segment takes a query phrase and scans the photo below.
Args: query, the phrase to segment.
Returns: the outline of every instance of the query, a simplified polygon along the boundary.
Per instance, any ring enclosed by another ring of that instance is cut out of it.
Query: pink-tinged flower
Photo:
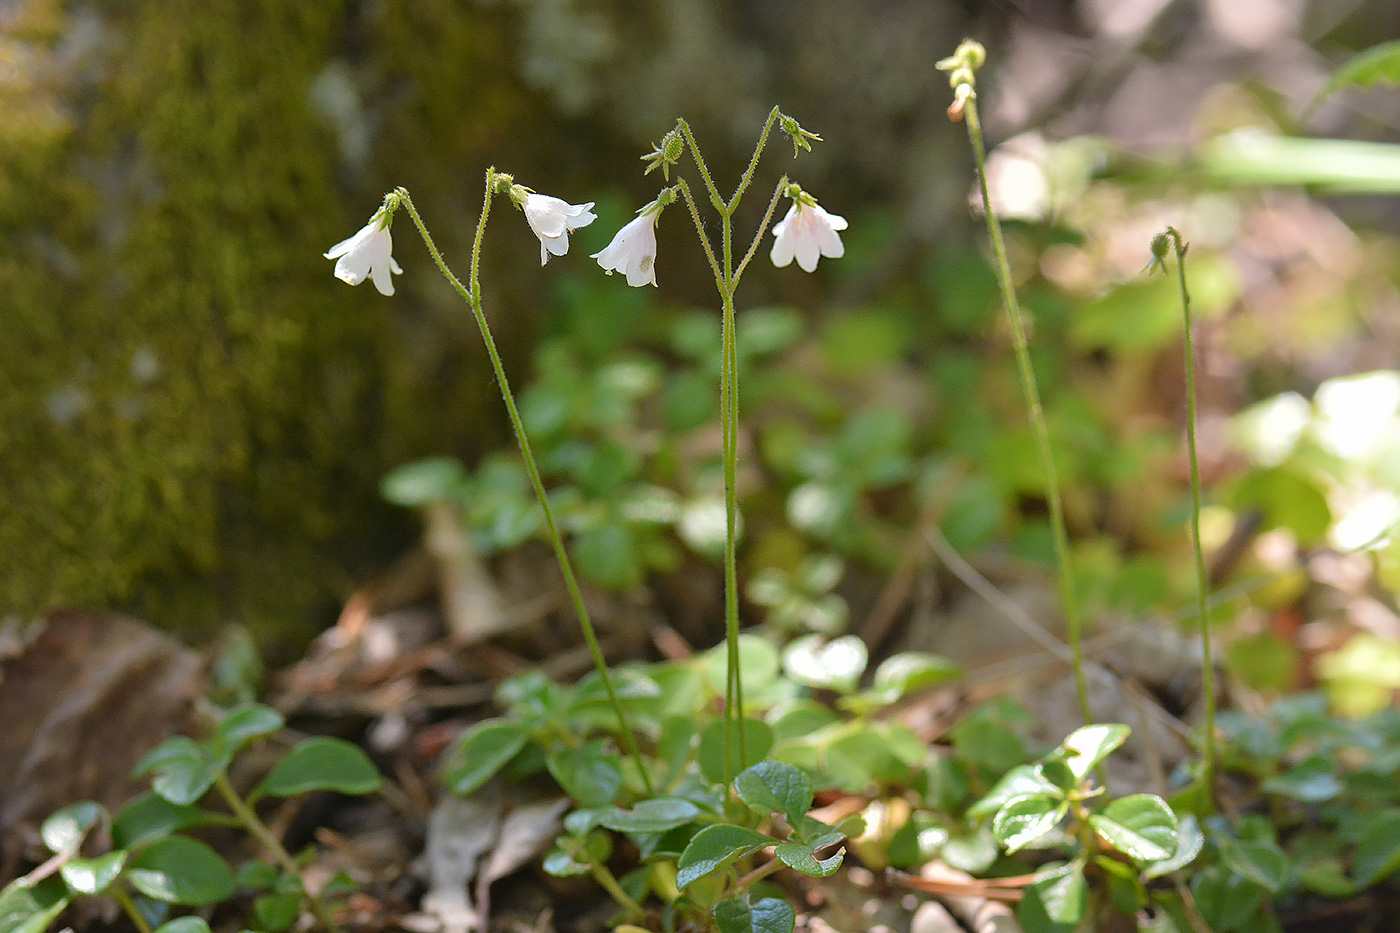
[[[387,211],[381,208],[362,229],[353,236],[337,244],[323,255],[328,259],[338,259],[334,271],[336,277],[351,285],[358,285],[368,276],[382,295],[393,296],[394,290],[391,273],[402,274],[402,270],[391,255],[392,244]]]
[[[803,271],[812,272],[816,269],[820,256],[839,259],[844,253],[844,247],[837,232],[847,228],[847,221],[841,216],[829,213],[814,202],[807,203],[810,196],[804,194],[797,197],[784,218],[774,226],[775,239],[771,253],[772,262],[778,267],[786,267],[795,258]]]
[[[571,205],[561,199],[531,192],[524,198],[523,209],[527,222],[541,243],[541,265],[546,264],[551,255],[562,256],[568,251],[568,234],[572,231],[587,225],[597,218],[591,211],[594,202],[578,205]]]
[[[656,285],[654,266],[657,248],[655,230],[658,211],[646,211],[621,228],[607,247],[592,256],[608,274],[617,271],[624,273],[630,286],[638,287],[647,284]]]

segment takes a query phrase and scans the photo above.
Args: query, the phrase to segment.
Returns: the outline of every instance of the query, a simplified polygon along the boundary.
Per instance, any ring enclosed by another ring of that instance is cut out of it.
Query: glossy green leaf
[[[129,863],[126,876],[137,889],[148,896],[167,903],[191,906],[203,905],[227,899],[234,891],[233,875],[224,860],[206,844],[183,836],[173,836],[154,842]]]
[[[88,832],[104,815],[106,810],[99,804],[89,800],[64,807],[48,817],[41,826],[41,838],[48,849],[55,854],[77,852]]]
[[[1163,861],[1176,852],[1178,844],[1178,821],[1171,809],[1161,798],[1148,794],[1136,794],[1114,800],[1107,805],[1102,813],[1091,816],[1089,821],[1100,837],[1119,851],[1139,861]]]
[[[776,761],[769,760],[760,762],[746,769],[735,778],[734,787],[740,799],[752,809],[765,816],[773,812],[783,813],[792,827],[797,827],[810,808],[813,800],[812,782],[805,772],[791,765]]]
[[[995,815],[1010,799],[1028,795],[1043,795],[1055,798],[1061,792],[1058,786],[1047,779],[1038,767],[1033,765],[1020,765],[1006,772],[987,794],[972,805],[967,812],[970,819],[980,819]]]
[[[258,792],[279,797],[289,797],[316,790],[332,791],[352,795],[362,795],[377,791],[382,784],[382,777],[363,750],[354,744],[339,738],[320,736],[306,739],[296,745],[261,783]]]
[[[97,895],[106,890],[119,876],[125,864],[128,853],[121,850],[116,850],[94,858],[74,858],[64,863],[60,870],[61,877],[70,890],[79,895]]]
[[[1272,893],[1277,893],[1288,879],[1290,865],[1287,857],[1272,841],[1265,839],[1243,839],[1220,838],[1216,840],[1223,861],[1235,872],[1254,881]]]
[[[701,813],[699,807],[691,801],[678,798],[655,798],[640,801],[630,810],[613,808],[602,815],[599,824],[616,831],[630,833],[664,832],[692,821]]]
[[[1004,804],[993,819],[992,832],[1010,854],[1034,843],[1053,831],[1068,810],[1068,803],[1042,794],[1031,794],[1012,798]]]
[[[178,736],[164,742],[146,756],[133,771],[133,778],[153,772],[152,788],[158,795],[176,805],[194,804],[210,789],[222,770],[223,763],[214,761],[207,749],[185,736]]]
[[[201,917],[192,915],[186,915],[171,920],[161,925],[154,933],[211,933],[208,923]]]
[[[228,714],[220,723],[211,739],[215,743],[236,750],[252,740],[274,734],[285,726],[285,721],[281,714],[269,707],[258,704],[250,704],[238,708]]]
[[[841,866],[845,853],[844,848],[838,850],[832,855],[822,860],[815,855],[816,850],[813,846],[794,843],[786,843],[776,846],[775,856],[786,865],[801,873],[811,877],[824,878],[834,873]]]
[[[622,774],[616,752],[609,751],[604,740],[598,739],[579,747],[565,750],[548,756],[546,762],[549,770],[564,791],[585,807],[603,807],[612,803],[622,786]]]
[[[26,877],[15,880],[0,891],[0,933],[44,933],[72,899],[61,880],[54,876],[31,884]]]
[[[154,933],[211,933],[208,923],[201,917],[192,915],[186,915],[171,920],[161,925]]]
[[[1083,921],[1089,902],[1089,889],[1081,870],[1074,864],[1055,869],[1038,879],[1027,888],[1018,910],[1018,916],[1025,933],[1073,933]]]
[[[113,822],[112,829],[113,844],[118,848],[132,849],[151,840],[169,835],[180,830],[215,822],[213,815],[194,806],[174,804],[154,793],[148,793],[131,800],[118,813]]]
[[[792,905],[777,898],[764,898],[752,903],[748,898],[736,898],[717,903],[713,913],[717,929],[722,933],[794,933],[796,915]]]
[[[1203,848],[1204,837],[1196,817],[1188,814],[1180,819],[1176,851],[1167,859],[1150,862],[1143,871],[1143,875],[1148,878],[1160,877],[1181,869],[1192,862]]]
[[[1061,757],[1076,777],[1082,780],[1103,760],[1125,742],[1131,731],[1128,726],[1120,724],[1094,724],[1079,728],[1069,735],[1061,745]]]
[[[458,796],[467,796],[475,792],[522,750],[530,739],[530,730],[524,724],[510,720],[490,719],[479,723],[470,728],[458,739],[449,753],[442,774],[445,784]]]
[[[745,827],[728,824],[717,824],[705,828],[695,835],[682,853],[677,863],[678,872],[676,886],[682,889],[695,881],[764,846],[775,844],[777,840]]]

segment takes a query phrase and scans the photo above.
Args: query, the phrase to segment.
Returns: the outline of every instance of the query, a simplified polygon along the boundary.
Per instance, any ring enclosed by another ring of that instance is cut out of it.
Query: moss
[[[469,404],[468,343],[447,341],[435,367],[419,366],[395,313],[414,308],[335,283],[320,252],[364,222],[383,190],[348,195],[335,184],[343,169],[335,136],[311,108],[309,89],[347,41],[347,6],[243,0],[166,0],[105,9],[102,22],[77,23],[54,3],[27,3],[24,52],[35,64],[28,87],[4,84],[0,152],[19,154],[0,169],[0,288],[7,297],[6,341],[1,342],[0,479],[7,494],[0,523],[0,606],[27,615],[65,604],[126,608],[170,627],[201,634],[234,617],[284,644],[294,642],[332,610],[370,559],[390,554],[413,534],[412,519],[378,504],[377,480],[389,467],[424,452],[459,449],[482,431],[480,405]],[[38,77],[82,28],[101,36],[97,49],[46,83]],[[450,363],[457,377],[437,380]]]

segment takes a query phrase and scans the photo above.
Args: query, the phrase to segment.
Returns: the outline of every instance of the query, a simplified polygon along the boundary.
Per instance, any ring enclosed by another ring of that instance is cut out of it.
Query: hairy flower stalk
[[[769,114],[748,165],[731,197],[727,200],[720,195],[687,122],[681,119],[645,159],[648,172],[660,167],[666,176],[687,149],[699,172],[712,206],[720,214],[721,248],[717,257],[689,187],[682,177],[654,203],[669,203],[678,193],[685,201],[712,270],[722,306],[720,395],[726,523],[725,566],[725,601],[727,668],[724,716],[724,771],[727,785],[747,761],[739,639],[737,560],[738,513],[736,487],[739,377],[734,296],[742,273],[757,250],[771,222],[779,199],[786,193],[795,199],[787,220],[774,230],[778,235],[772,258],[781,267],[796,258],[803,269],[813,270],[818,256],[837,257],[843,252],[836,230],[845,229],[845,220],[821,210],[813,199],[783,177],[779,182],[762,221],[747,251],[736,265],[733,246],[733,215],[754,174],[775,123],[794,141],[794,155],[821,137],[806,131],[775,107]],[[624,268],[604,261],[607,250],[597,256],[605,268]],[[623,241],[624,227],[609,250]]]
[[[655,793],[649,773],[642,761],[632,729],[618,697],[567,551],[557,527],[533,453],[480,299],[479,269],[481,248],[492,198],[498,192],[507,192],[524,211],[530,204],[527,195],[534,195],[492,168],[487,170],[484,201],[473,244],[468,287],[453,274],[443,259],[406,189],[399,187],[387,197],[381,212],[390,215],[400,206],[406,208],[440,271],[471,309],[483,339],[536,496],[543,512],[547,532],[592,658],[618,720],[622,741],[649,796]],[[551,250],[544,241],[556,229],[558,237],[566,238],[568,231],[592,220],[592,216],[583,219],[591,205],[575,206],[553,198],[543,202],[535,201],[536,217],[532,219],[527,210],[527,220],[542,242],[542,255],[562,255],[567,248],[567,241]],[[387,216],[382,227],[387,236],[388,222]]]
[[[1029,354],[1025,322],[1015,291],[1000,225],[991,199],[987,180],[985,147],[979,118],[975,88],[975,71],[985,62],[985,49],[975,41],[965,40],[952,56],[939,62],[937,68],[950,72],[950,85],[954,91],[954,103],[949,109],[949,119],[965,121],[976,164],[986,223],[995,259],[997,277],[1012,332],[1014,349],[1022,390],[1042,468],[1057,559],[1060,600],[1073,657],[1073,673],[1081,716],[1086,724],[1094,722],[1086,681],[1081,618],[1074,580],[1068,536],[1057,472],[1053,457],[1047,423]]]
[[[1208,600],[1208,580],[1200,534],[1201,491],[1197,439],[1197,397],[1195,373],[1195,356],[1189,298],[1184,271],[1184,262],[1188,247],[1174,227],[1168,227],[1151,242],[1152,259],[1148,266],[1149,273],[1159,266],[1165,271],[1165,259],[1169,245],[1175,254],[1183,317],[1185,377],[1187,393],[1187,436],[1192,500],[1191,531],[1197,586],[1197,603],[1202,654],[1202,689],[1205,699],[1203,756],[1201,782],[1204,789],[1206,804],[1214,810],[1214,776],[1217,758],[1215,725],[1216,701]]]

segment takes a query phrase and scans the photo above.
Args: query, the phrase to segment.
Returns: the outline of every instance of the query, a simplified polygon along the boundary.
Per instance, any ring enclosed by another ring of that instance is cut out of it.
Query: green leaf
[[[171,920],[161,925],[154,933],[211,933],[210,928],[207,923],[201,916],[186,915]]]
[[[382,784],[382,777],[362,749],[350,742],[338,738],[317,736],[299,742],[259,785],[258,793],[281,797],[289,797],[315,790],[332,791],[352,795],[362,795],[377,791]]]
[[[1343,87],[1350,86],[1368,88],[1380,84],[1395,85],[1400,82],[1400,41],[1390,41],[1368,48],[1353,56],[1334,71],[1311,106],[1314,107]]]
[[[104,816],[106,811],[100,804],[90,801],[85,801],[62,808],[48,817],[41,826],[41,837],[47,847],[56,854],[77,852],[90,829]]]
[[[1288,858],[1272,841],[1265,839],[1253,839],[1239,840],[1223,837],[1216,839],[1223,861],[1235,872],[1256,882],[1272,893],[1277,893],[1288,879],[1290,864]]]
[[[1040,769],[1033,765],[1019,765],[1006,772],[984,797],[972,804],[967,814],[970,819],[979,819],[995,815],[1010,799],[1028,795],[1043,795],[1054,797],[1060,794],[1060,788],[1046,778]]]
[[[1400,866],[1400,810],[1386,810],[1372,819],[1367,830],[1358,842],[1354,866],[1354,874],[1357,884],[1362,887],[1368,887],[1393,874]]]
[[[581,837],[574,835],[561,836],[556,839],[555,848],[548,853],[543,862],[545,872],[556,877],[569,877],[588,873],[593,866],[606,862],[612,853],[611,839],[606,833],[591,831]]]
[[[1204,838],[1197,818],[1192,815],[1187,815],[1180,819],[1177,848],[1168,859],[1150,862],[1143,871],[1143,875],[1148,878],[1161,877],[1184,867],[1192,862],[1203,848]]]
[[[810,808],[813,800],[813,786],[806,773],[791,765],[776,761],[760,761],[740,773],[734,781],[735,790],[742,801],[752,809],[764,816],[774,812],[782,813],[792,827],[797,827]]]
[[[713,912],[716,926],[721,933],[793,933],[795,926],[795,911],[792,905],[778,898],[765,898],[751,903],[748,898],[736,898],[717,903]]]
[[[1158,796],[1147,794],[1136,794],[1114,800],[1107,805],[1102,813],[1091,816],[1089,822],[1102,838],[1116,849],[1138,861],[1163,861],[1177,851],[1179,825],[1176,817],[1168,805]]]
[[[113,822],[112,829],[113,844],[118,848],[131,849],[151,840],[169,835],[183,829],[209,824],[215,821],[212,815],[194,806],[174,804],[154,793],[146,793],[132,800],[119,811]]]
[[[817,859],[814,846],[792,843],[785,843],[775,847],[775,854],[779,860],[793,869],[811,877],[824,878],[834,873],[841,865],[845,852],[844,847],[825,859]]]
[[[32,884],[25,878],[19,878],[0,890],[0,933],[43,933],[71,901],[64,884],[57,878],[51,877]]]
[[[1068,810],[1068,803],[1041,794],[1031,794],[1012,798],[1007,801],[997,813],[992,823],[993,834],[1010,854],[1037,841],[1053,831]]]
[[[962,667],[940,656],[923,652],[905,652],[893,656],[881,663],[876,670],[871,688],[852,698],[852,707],[866,708],[887,706],[914,692],[953,681],[962,676]]]
[[[490,719],[478,723],[469,729],[456,741],[443,768],[443,781],[458,796],[468,796],[481,787],[524,748],[530,737],[530,730],[524,724],[510,720]]]
[[[152,789],[161,797],[176,805],[193,804],[203,797],[222,771],[224,763],[215,761],[207,749],[185,736],[177,736],[164,742],[146,756],[134,770],[132,776],[137,777],[153,772]]]
[[[115,850],[95,858],[74,858],[64,863],[60,870],[61,877],[70,890],[76,894],[87,895],[97,895],[106,890],[119,876],[125,864],[128,853],[121,850]]]
[[[662,832],[693,821],[700,813],[700,808],[690,801],[678,798],[656,798],[639,801],[630,811],[614,808],[604,813],[600,820],[601,825],[619,832],[632,833]]]
[[[233,875],[222,858],[204,843],[182,836],[172,836],[155,842],[131,861],[126,876],[140,892],[162,902],[191,906],[208,904],[227,899],[234,891]]]
[[[549,755],[545,765],[564,791],[585,807],[603,807],[611,804],[621,788],[623,779],[616,752],[609,752],[603,739],[596,739],[582,746]]]
[[[682,889],[697,880],[762,847],[775,844],[777,840],[745,827],[729,824],[717,824],[705,828],[695,835],[682,853],[677,863],[678,873],[676,883],[678,888]]]
[[[284,727],[285,721],[281,714],[269,707],[258,704],[248,704],[231,711],[220,723],[210,740],[210,745],[229,755],[233,754],[253,740],[276,733]]]
[[[1202,147],[1198,167],[1208,181],[1233,185],[1316,185],[1337,192],[1391,194],[1400,193],[1400,146],[1378,142],[1277,136],[1249,127],[1220,136]]]
[[[425,507],[437,501],[453,498],[466,482],[466,472],[460,461],[452,457],[435,457],[416,461],[400,466],[385,476],[381,484],[381,493],[386,500],[393,504],[406,507]]]
[[[850,635],[829,639],[823,635],[814,634],[797,638],[786,647],[783,654],[784,671],[794,680],[806,686],[846,693],[853,691],[868,663],[868,651],[864,643],[858,636]]]
[[[1126,740],[1131,731],[1128,726],[1120,724],[1093,724],[1076,730],[1065,739],[1060,748],[1059,753],[1074,775],[1082,780],[1102,761]]]
[[[771,726],[760,720],[746,717],[743,721],[744,731],[743,755],[740,754],[739,738],[737,734],[732,737],[730,753],[731,763],[736,772],[761,761],[768,755],[773,746],[773,731]],[[703,776],[712,783],[721,784],[725,781],[724,723],[721,719],[709,723],[702,732],[699,741],[697,757]]]
[[[277,933],[291,927],[301,913],[302,897],[300,892],[284,892],[273,894],[263,895],[254,899],[253,910],[259,929],[273,933]]]
[[[1038,879],[1027,888],[1018,912],[1018,918],[1026,933],[1072,933],[1083,921],[1088,905],[1088,886],[1080,869],[1073,864],[1054,870]]]

